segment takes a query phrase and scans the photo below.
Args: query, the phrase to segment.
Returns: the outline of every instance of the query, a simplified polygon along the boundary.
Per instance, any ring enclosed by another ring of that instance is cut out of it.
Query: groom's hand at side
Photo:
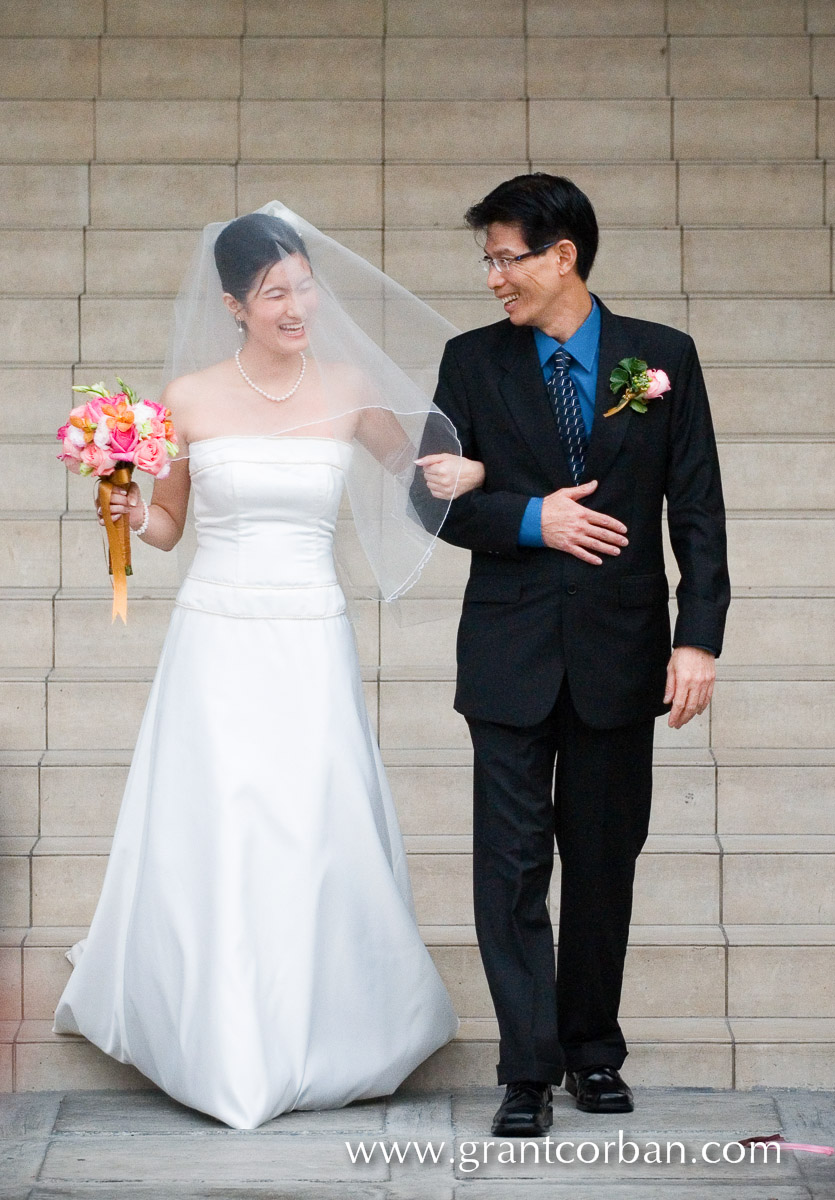
[[[668,726],[679,729],[706,709],[712,697],[715,680],[715,655],[709,651],[697,647],[682,646],[674,648],[667,670],[667,681],[664,699],[664,704],[673,703],[668,719]]]
[[[600,554],[619,555],[621,548],[627,545],[626,526],[614,518],[584,507],[580,502],[598,488],[597,480],[575,487],[561,489],[545,497],[543,501],[541,521],[542,540],[546,546],[566,552],[594,565],[602,565]]]

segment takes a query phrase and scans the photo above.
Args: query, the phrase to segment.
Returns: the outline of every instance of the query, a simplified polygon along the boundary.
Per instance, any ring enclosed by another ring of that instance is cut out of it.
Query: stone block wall
[[[651,839],[641,863],[623,1009],[632,1046],[631,1081],[724,1086],[831,1085],[835,1056],[835,470],[835,299],[832,288],[832,227],[835,205],[835,0],[185,0],[0,0],[0,927],[0,1089],[139,1085],[142,1079],[79,1041],[50,1035],[51,1013],[69,969],[62,952],[85,930],[97,897],[130,752],[170,610],[176,571],[170,558],[138,545],[128,628],[109,625],[109,592],[87,482],[63,475],[52,436],[71,402],[70,383],[123,371],[141,389],[154,389],[177,285],[201,225],[280,199],[415,290],[462,329],[497,319],[462,211],[507,175],[539,168],[570,174],[592,196],[604,233],[591,284],[614,309],[684,327],[697,339],[713,403],[727,492],[734,602],[713,710],[674,736],[659,723],[656,800]],[[467,556],[443,546],[408,603],[439,620],[401,627],[371,603],[358,603],[357,627],[368,697],[401,812],[422,930],[464,1020],[460,1039],[419,1071],[414,1086],[492,1081],[496,1030],[471,928],[467,730],[451,708],[455,624]],[[123,720],[103,727],[94,714],[119,707]]]

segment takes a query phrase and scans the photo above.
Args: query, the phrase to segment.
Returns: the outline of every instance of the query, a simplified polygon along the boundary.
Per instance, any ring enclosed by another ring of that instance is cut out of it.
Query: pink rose
[[[110,450],[118,461],[133,461],[135,452],[139,441],[139,436],[134,424],[131,424],[128,429],[122,430],[117,427],[111,430],[110,437]]]
[[[116,465],[115,461],[105,449],[93,442],[86,445],[81,451],[81,473],[103,476],[111,474]]]
[[[58,457],[72,473],[79,474],[80,470],[82,449],[69,438],[65,436],[63,439],[62,452]]]
[[[96,425],[101,421],[103,400],[100,398],[91,398],[85,405],[83,411],[83,415],[91,424]]]
[[[646,373],[650,380],[650,387],[644,395],[642,399],[652,399],[657,398],[671,389],[671,385],[667,374],[661,369],[648,369]]]
[[[67,431],[69,427],[69,422],[60,427],[56,434],[56,440],[63,442],[67,434]]]
[[[134,462],[136,467],[160,478],[165,478],[170,470],[168,455],[164,440],[160,438],[146,438],[140,444],[136,451]]]
[[[165,423],[160,419],[155,417],[149,421],[149,436],[155,439],[160,438],[165,439]]]

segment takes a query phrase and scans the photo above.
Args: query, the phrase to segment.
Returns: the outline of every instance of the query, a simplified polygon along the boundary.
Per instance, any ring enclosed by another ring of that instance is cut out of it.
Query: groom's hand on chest
[[[597,480],[576,487],[560,489],[544,498],[542,507],[541,528],[543,542],[548,547],[569,553],[590,564],[602,565],[601,555],[617,556],[628,543],[626,525],[614,518],[587,508],[580,502],[597,489]]]

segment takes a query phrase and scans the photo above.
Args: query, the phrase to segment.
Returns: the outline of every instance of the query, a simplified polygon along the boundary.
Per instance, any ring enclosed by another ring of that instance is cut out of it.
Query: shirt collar
[[[565,343],[561,343],[537,328],[533,329],[540,365],[544,365],[557,349],[564,348],[585,370],[590,371],[593,367],[599,348],[601,321],[600,309],[594,296],[592,296],[592,309],[585,321]]]

